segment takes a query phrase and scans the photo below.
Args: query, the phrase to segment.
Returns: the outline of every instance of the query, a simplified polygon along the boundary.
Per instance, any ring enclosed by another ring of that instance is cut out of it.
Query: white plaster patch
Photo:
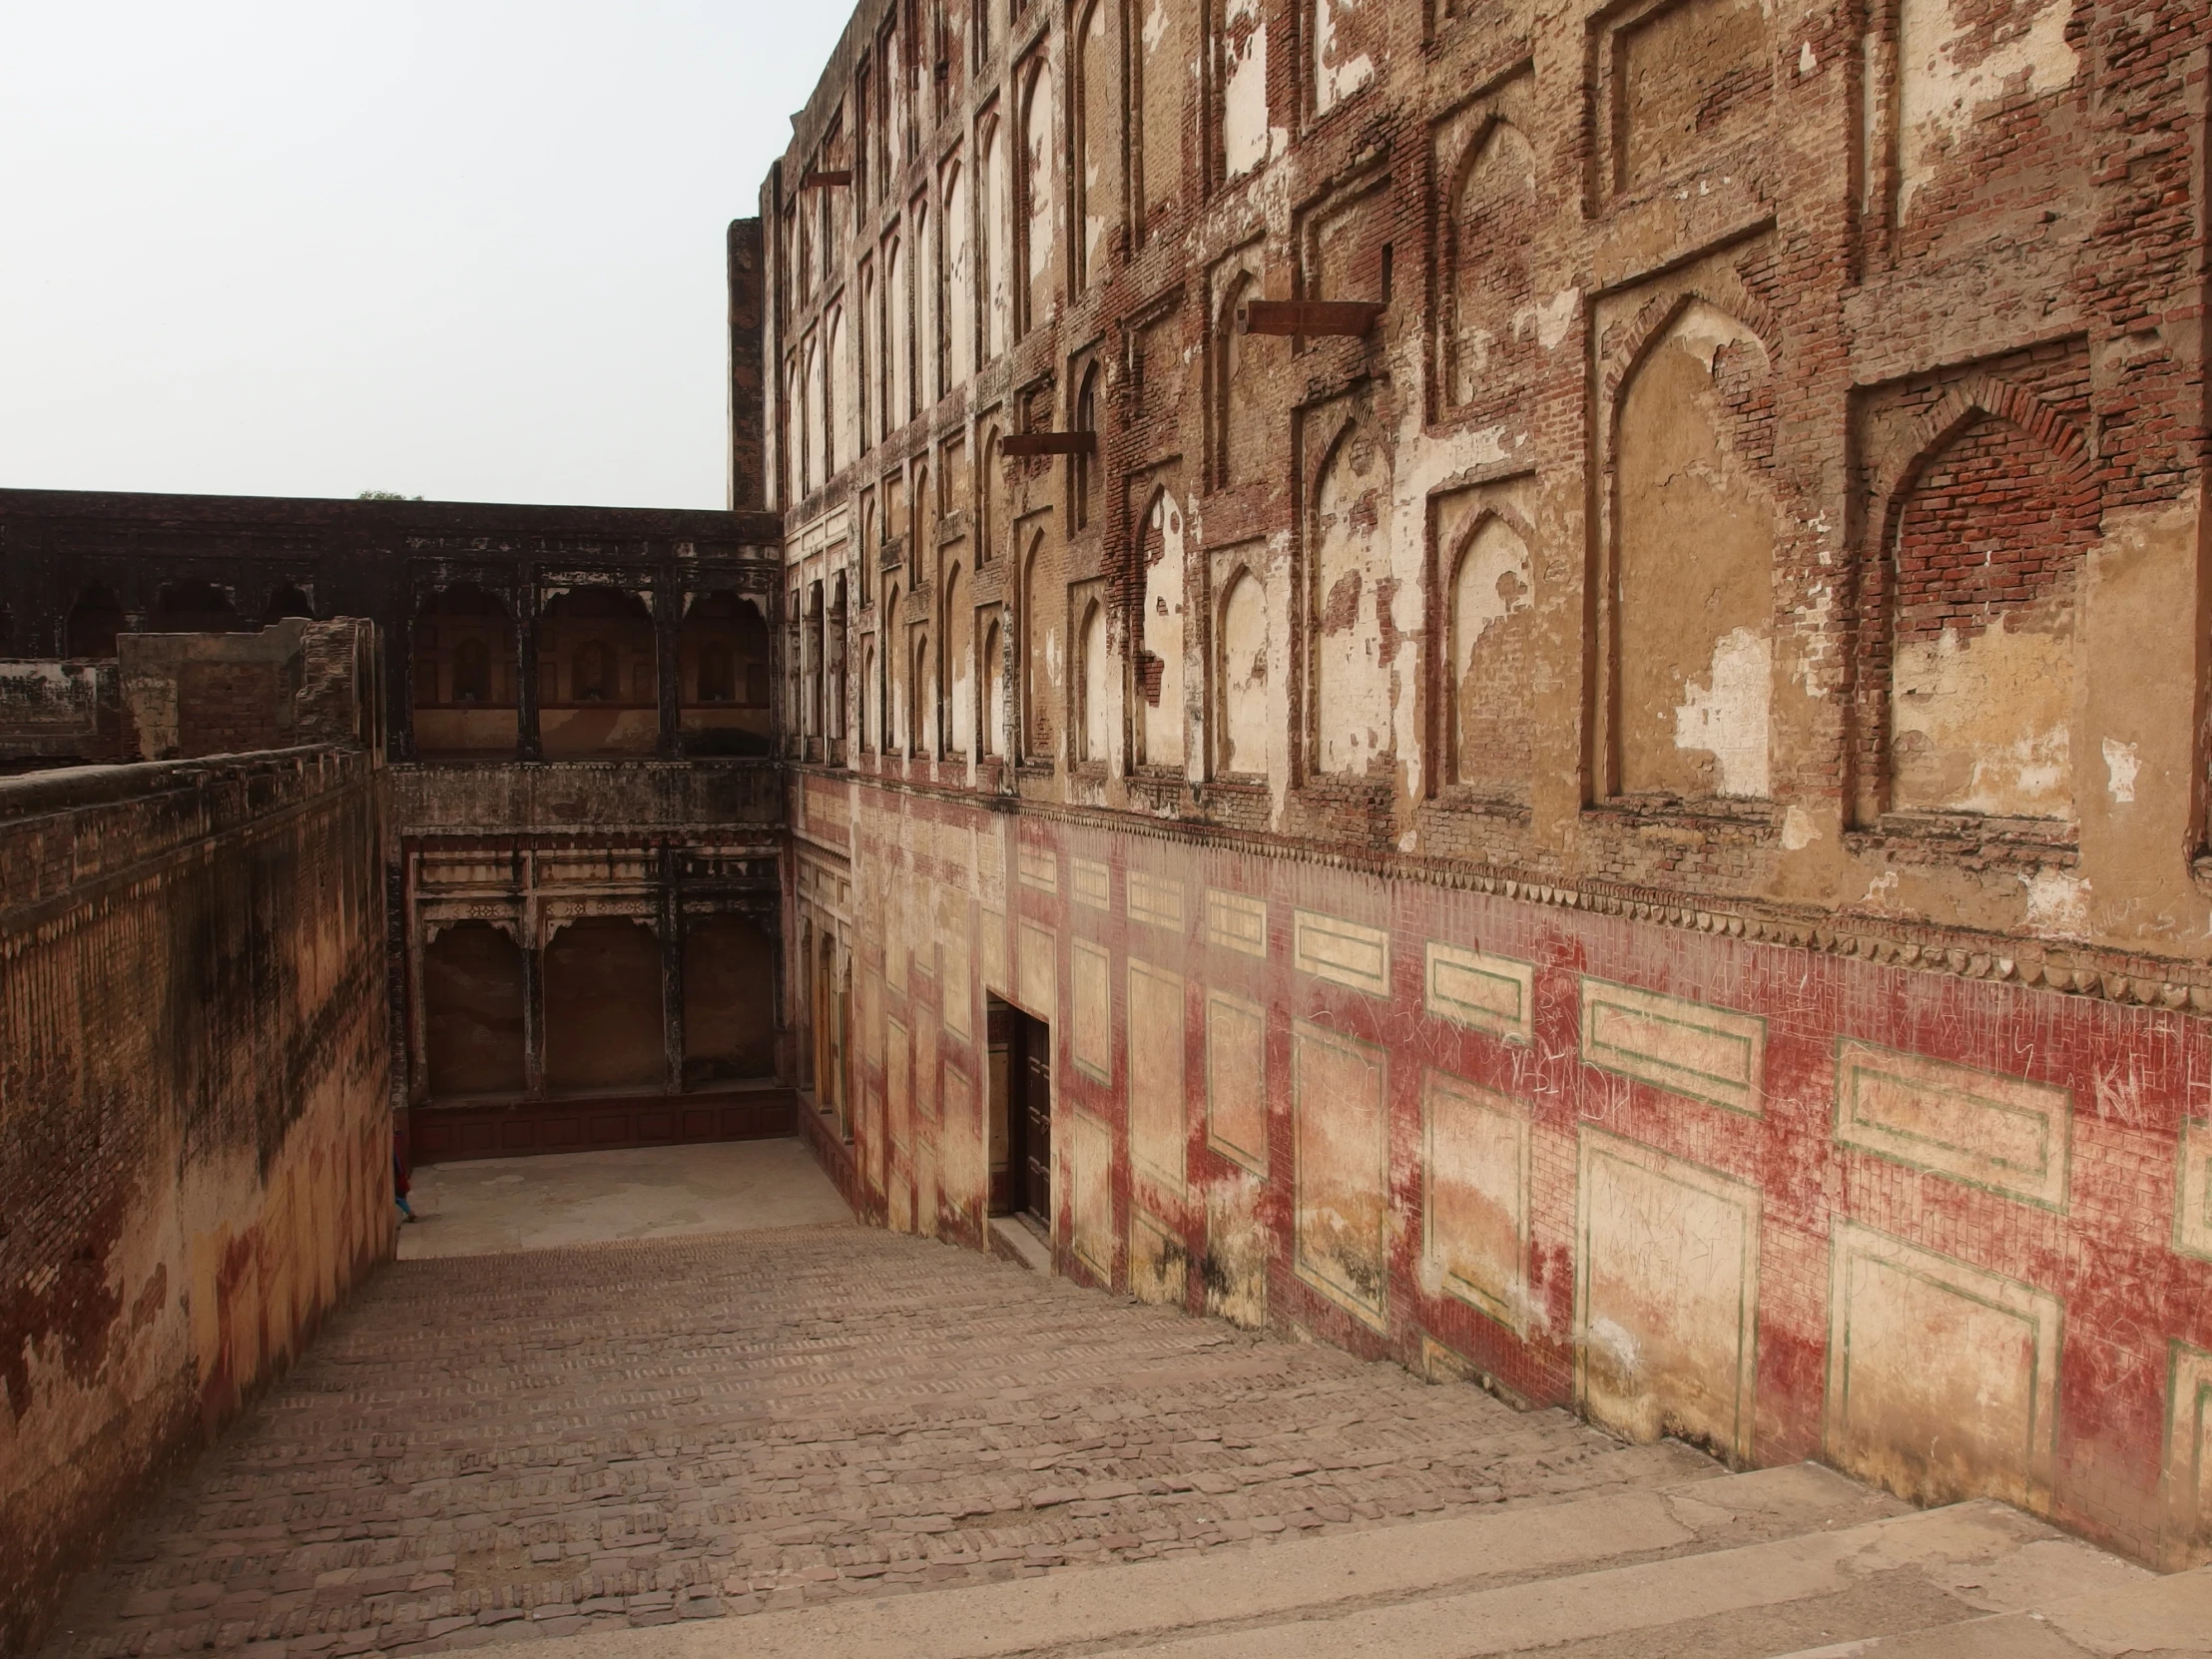
[[[1772,641],[1740,627],[1716,642],[1706,687],[1691,681],[1683,704],[1676,709],[1676,748],[1713,754],[1718,773],[1717,794],[1732,797],[1765,797],[1769,791],[1769,723],[1772,688]]]
[[[2113,804],[2132,804],[2135,799],[2135,787],[2140,763],[2137,745],[2105,737],[2100,748],[2108,773],[2108,792]]]
[[[1223,28],[1230,45],[1223,92],[1222,124],[1225,167],[1230,177],[1238,177],[1263,165],[1271,153],[1266,94],[1266,33],[1259,0],[1227,0]]]
[[[1506,428],[1502,423],[1479,429],[1466,435],[1467,465],[1487,465],[1506,459],[1509,453],[1505,442]]]
[[[1632,1334],[1611,1319],[1601,1317],[1591,1320],[1586,1335],[1588,1345],[1601,1351],[1614,1367],[1625,1374],[1633,1375],[1638,1368],[1640,1356],[1639,1346]]]
[[[1802,43],[1798,63],[1798,72],[1801,77],[1813,75],[1818,66],[1818,60],[1811,43],[1807,41]]]
[[[2075,935],[2085,931],[2091,884],[2087,879],[2071,875],[2059,870],[2044,869],[2021,878],[2027,890],[2027,925],[2036,932]]]
[[[1781,843],[1786,851],[1800,850],[1821,838],[1821,833],[1810,815],[1800,806],[1793,805],[1787,808],[1781,833]]]
[[[1900,102],[1901,178],[1899,218],[1907,219],[1916,192],[1933,180],[1939,163],[1976,119],[1982,106],[2017,90],[2037,96],[2071,84],[2079,70],[2078,54],[2065,35],[2072,8],[2061,0],[2047,0],[2024,28],[1971,63],[1960,63],[1967,31],[1954,22],[1950,0],[1903,0],[1900,21]]]
[[[1547,351],[1556,348],[1566,336],[1579,307],[1579,289],[1569,287],[1559,291],[1548,304],[1530,307],[1524,314],[1532,318],[1539,343]],[[1706,358],[1710,366],[1710,353]],[[1520,319],[1516,316],[1516,328]]]
[[[1336,35],[1339,10],[1348,13],[1354,10],[1359,0],[1314,0],[1314,33],[1316,114],[1325,113],[1341,101],[1363,89],[1373,79],[1374,67],[1370,55],[1363,53],[1339,62]]]

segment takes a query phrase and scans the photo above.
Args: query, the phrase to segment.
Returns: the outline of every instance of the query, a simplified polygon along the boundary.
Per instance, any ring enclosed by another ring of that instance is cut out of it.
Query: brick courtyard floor
[[[46,1653],[50,1659],[254,1647],[255,1656],[419,1651],[755,1611],[1204,1551],[1271,1534],[1363,1527],[1683,1478],[1711,1467],[1679,1446],[1626,1447],[1560,1411],[1519,1414],[1468,1385],[1429,1386],[1396,1368],[1117,1300],[950,1247],[850,1225],[390,1264],[324,1332],[302,1363],[127,1533],[110,1565],[80,1581]]]

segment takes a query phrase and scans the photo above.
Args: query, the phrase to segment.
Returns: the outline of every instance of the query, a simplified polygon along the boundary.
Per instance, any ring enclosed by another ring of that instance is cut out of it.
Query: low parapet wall
[[[315,1326],[392,1247],[387,1022],[377,775],[366,752],[316,747],[213,762],[83,768],[0,782],[0,1652],[21,1652],[56,1611],[70,1574],[96,1556],[153,1478],[204,1443],[296,1355]]]

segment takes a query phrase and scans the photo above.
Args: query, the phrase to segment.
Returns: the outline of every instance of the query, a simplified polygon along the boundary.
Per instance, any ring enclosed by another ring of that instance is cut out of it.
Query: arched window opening
[[[561,591],[546,604],[539,630],[539,681],[541,737],[548,758],[651,754],[656,747],[659,731],[656,643],[650,611],[640,596],[614,586],[594,585]]]
[[[126,617],[114,593],[104,583],[93,582],[82,591],[68,616],[65,626],[65,652],[71,658],[113,658],[117,653],[117,636],[125,629]]]
[[[471,583],[456,583],[427,598],[414,618],[412,648],[412,722],[416,753],[423,760],[493,759],[514,754],[519,730],[519,680],[514,620],[501,598]]]

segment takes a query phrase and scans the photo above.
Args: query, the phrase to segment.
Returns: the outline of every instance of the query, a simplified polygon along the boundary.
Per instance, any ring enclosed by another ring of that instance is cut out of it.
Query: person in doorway
[[[409,1179],[396,1144],[393,1151],[393,1190],[396,1204],[403,1223],[412,1223],[417,1219],[409,1203],[408,1196],[410,1189]]]

